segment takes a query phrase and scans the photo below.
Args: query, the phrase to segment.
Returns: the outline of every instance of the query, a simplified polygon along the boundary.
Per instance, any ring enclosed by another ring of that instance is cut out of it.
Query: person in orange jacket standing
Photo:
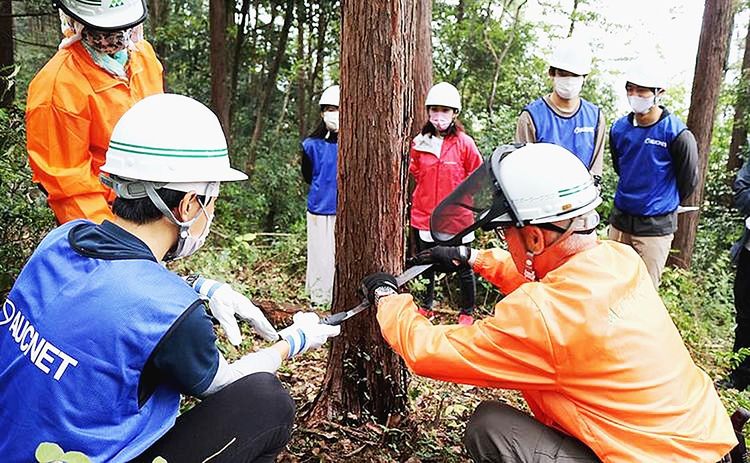
[[[430,229],[436,241],[454,246],[437,246],[417,256],[422,263],[467,264],[507,295],[496,305],[494,315],[469,326],[452,325],[434,326],[418,312],[410,294],[397,294],[394,276],[384,273],[370,275],[362,282],[368,297],[375,307],[383,336],[415,374],[458,383],[522,391],[534,417],[498,401],[481,402],[468,423],[464,439],[469,454],[476,462],[565,462],[648,463],[729,461],[725,455],[738,444],[731,421],[709,377],[694,363],[653,284],[643,262],[631,247],[612,241],[598,241],[595,230],[600,218],[594,209],[602,202],[592,176],[572,152],[552,144],[534,144],[521,147],[503,146],[434,210]],[[509,249],[474,250],[460,245],[462,236],[480,227],[497,231]],[[475,217],[473,223],[455,223],[468,211]]]
[[[97,222],[113,218],[110,207],[115,194],[99,182],[99,168],[105,161],[105,155],[113,127],[126,110],[146,96],[163,92],[162,67],[149,43],[141,39],[142,24],[147,15],[145,0],[58,0],[52,4],[59,8],[64,37],[57,52],[30,82],[26,112],[27,148],[34,181],[39,183],[57,220],[61,224],[82,217]]]

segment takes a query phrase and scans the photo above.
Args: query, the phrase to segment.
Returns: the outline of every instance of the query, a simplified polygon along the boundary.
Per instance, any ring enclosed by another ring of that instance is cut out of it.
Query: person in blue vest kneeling
[[[605,119],[598,107],[580,96],[585,79],[591,70],[592,52],[587,44],[575,38],[567,38],[558,43],[548,62],[549,68],[548,72],[553,84],[553,90],[550,94],[537,99],[526,106],[518,118],[515,139],[516,143],[551,143],[564,147],[576,155],[593,175],[597,183],[601,180],[606,126]]]
[[[687,198],[695,189],[698,179],[698,150],[695,138],[685,124],[665,107],[658,104],[659,97],[663,95],[667,84],[663,73],[664,65],[654,58],[638,58],[626,76],[626,91],[632,112],[616,121],[610,131],[610,149],[614,168],[619,177],[610,219],[609,238],[632,246],[644,261],[654,286],[658,288],[677,226],[677,211],[681,201]]]
[[[160,262],[186,257],[199,250],[209,232],[220,182],[246,179],[246,174],[230,168],[226,142],[219,121],[207,107],[185,96],[162,94],[144,98],[125,113],[115,126],[101,180],[115,191],[114,220],[96,224],[87,220],[76,220],[59,227],[45,237],[22,270],[2,307],[0,322],[0,422],[8,423],[0,437],[0,453],[4,462],[30,462],[40,442],[55,442],[66,450],[81,451],[95,462],[150,462],[159,455],[171,462],[203,461],[222,462],[272,462],[289,440],[295,412],[294,402],[274,374],[283,360],[322,345],[340,329],[320,324],[316,314],[297,312],[291,326],[277,333],[261,314],[249,314],[258,330],[277,343],[229,363],[217,348],[215,334],[201,294],[219,298],[224,327],[229,316],[248,314],[241,296],[224,284],[201,278],[182,278],[165,268]],[[179,417],[180,394],[201,398],[201,402]]]

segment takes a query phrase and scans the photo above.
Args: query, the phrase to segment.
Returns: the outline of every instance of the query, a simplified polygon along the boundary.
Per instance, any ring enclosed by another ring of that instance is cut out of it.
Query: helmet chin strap
[[[166,205],[162,199],[156,192],[153,186],[150,182],[143,182],[147,195],[152,202],[168,220],[179,227],[179,233],[177,242],[173,248],[168,251],[164,258],[165,261],[174,260],[176,256],[180,255],[182,249],[189,234],[190,227],[199,219],[200,214],[197,214],[193,219],[186,221],[179,221],[172,212]],[[204,208],[203,203],[200,208]]]

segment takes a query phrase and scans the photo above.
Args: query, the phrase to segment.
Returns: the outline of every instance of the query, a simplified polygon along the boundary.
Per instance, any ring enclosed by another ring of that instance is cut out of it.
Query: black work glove
[[[467,246],[462,245],[460,246],[438,246],[427,249],[417,254],[414,258],[410,259],[409,264],[413,265],[426,264],[435,264],[435,269],[444,273],[454,272],[469,265],[469,259],[471,255],[471,249]]]
[[[391,274],[383,272],[377,272],[367,276],[362,280],[361,289],[363,296],[367,298],[372,305],[376,307],[380,297],[397,293],[398,289],[396,278]]]

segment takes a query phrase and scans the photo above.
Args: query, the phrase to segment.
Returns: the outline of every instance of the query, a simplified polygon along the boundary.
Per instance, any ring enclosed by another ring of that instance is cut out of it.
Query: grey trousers
[[[574,463],[600,463],[600,461],[591,449],[575,438],[564,434],[541,423],[532,417],[508,405],[494,401],[484,401],[477,408],[468,423],[464,439],[464,444],[473,460],[478,463]]]

